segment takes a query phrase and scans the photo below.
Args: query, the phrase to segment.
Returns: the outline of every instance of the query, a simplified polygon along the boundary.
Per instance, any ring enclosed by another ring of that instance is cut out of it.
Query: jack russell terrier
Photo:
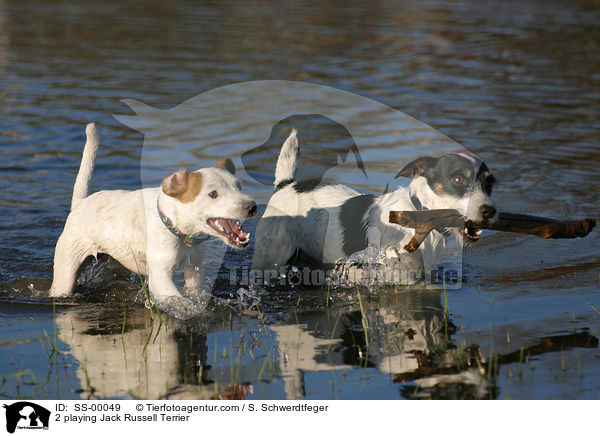
[[[71,294],[86,259],[105,252],[133,272],[148,277],[149,290],[155,299],[180,295],[172,279],[173,271],[183,265],[186,291],[196,294],[204,285],[204,272],[203,268],[204,242],[210,237],[216,237],[233,248],[242,249],[248,245],[251,236],[242,229],[239,221],[255,215],[258,206],[250,197],[242,193],[240,181],[235,177],[235,168],[231,159],[223,159],[214,166],[192,172],[182,169],[165,177],[159,187],[132,191],[120,190],[103,190],[88,196],[88,189],[99,144],[99,135],[94,124],[88,124],[86,128],[87,138],[78,175],[74,187],[71,210],[56,246],[54,261],[54,275],[49,296],[59,297]]]
[[[298,145],[296,130],[292,131],[282,147],[275,170],[275,190],[256,229],[255,246],[252,269],[263,270],[280,267],[287,264],[297,256],[319,264],[332,265],[374,244],[385,250],[389,247],[403,247],[414,234],[414,230],[388,223],[389,211],[455,208],[468,219],[476,221],[492,220],[496,215],[496,209],[490,197],[495,180],[484,162],[469,153],[448,153],[438,157],[421,156],[410,163],[397,173],[396,178],[400,176],[412,178],[408,188],[400,188],[380,196],[364,194],[344,185],[323,183],[309,180],[296,181],[294,177],[298,160]],[[454,233],[461,243],[479,240],[480,230],[466,227],[462,229],[440,229],[429,236],[430,244],[437,244]],[[388,257],[398,257],[408,253],[395,249],[396,256],[385,252]]]

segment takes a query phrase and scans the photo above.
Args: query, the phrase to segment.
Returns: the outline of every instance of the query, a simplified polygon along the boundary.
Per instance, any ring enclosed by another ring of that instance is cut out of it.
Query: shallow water
[[[247,266],[253,250],[231,253],[207,265],[215,274],[222,268],[208,311],[186,322],[145,310],[138,279],[110,261],[93,264],[80,281],[76,298],[55,305],[42,294],[50,285],[54,245],[63,227],[82,150],[84,123],[97,121],[103,140],[91,189],[135,189],[163,175],[163,167],[211,165],[225,155],[238,156],[268,141],[268,132],[235,118],[258,102],[255,95],[241,92],[226,121],[211,113],[193,120],[203,140],[193,144],[183,134],[174,144],[154,141],[117,121],[111,114],[134,115],[121,99],[136,99],[164,111],[214,88],[242,81],[271,79],[301,81],[330,86],[376,100],[413,116],[482,156],[500,181],[493,197],[501,210],[556,217],[597,217],[600,204],[600,107],[599,8],[597,2],[437,2],[345,2],[344,7],[313,2],[276,6],[264,1],[167,5],[109,2],[47,2],[0,0],[0,345],[8,358],[0,361],[0,396],[7,398],[305,398],[309,399],[494,398],[600,398],[600,257],[598,229],[584,239],[558,241],[489,232],[463,255],[464,285],[448,291],[447,318],[443,293],[433,290],[369,291],[353,289],[328,290],[278,287],[241,296],[227,282],[227,266]],[[356,140],[369,177],[358,171],[336,171],[335,177],[362,190],[382,192],[406,159],[425,142],[418,129],[402,130],[404,143],[397,143],[398,120],[363,103],[357,107],[339,107],[331,100],[328,110],[349,113],[369,141]],[[272,144],[263,152],[236,159],[246,191],[264,202],[268,197]],[[348,138],[330,132],[303,154],[303,175],[320,177]],[[291,90],[274,108],[304,96]],[[223,108],[230,102],[212,96]]]

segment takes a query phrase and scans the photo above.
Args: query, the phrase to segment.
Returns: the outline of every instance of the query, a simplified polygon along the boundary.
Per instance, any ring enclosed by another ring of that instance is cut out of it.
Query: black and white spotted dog
[[[382,195],[362,194],[351,188],[340,184],[328,184],[310,180],[302,181],[293,180],[298,160],[298,143],[294,129],[282,146],[275,172],[275,190],[256,229],[254,256],[252,266],[253,270],[264,270],[285,265],[299,254],[317,263],[331,265],[372,245],[385,249],[390,246],[403,247],[414,234],[413,230],[388,223],[389,211],[455,208],[471,221],[493,220],[496,215],[496,209],[490,197],[495,180],[484,162],[469,153],[450,153],[437,157],[421,157],[409,163],[395,175],[413,178],[408,188],[400,188]],[[478,240],[482,231],[472,228],[434,230],[421,247],[426,251],[428,243],[434,256],[437,249],[443,247],[445,240],[455,234],[460,243]]]

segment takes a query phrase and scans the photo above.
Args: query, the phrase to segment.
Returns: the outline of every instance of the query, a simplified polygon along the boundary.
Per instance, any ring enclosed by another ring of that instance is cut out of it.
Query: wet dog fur
[[[231,159],[223,159],[214,166],[191,172],[180,170],[166,176],[160,186],[132,191],[120,190],[103,190],[88,196],[88,189],[100,140],[95,124],[89,124],[86,129],[87,139],[79,172],[74,187],[71,210],[55,249],[53,281],[49,293],[52,298],[71,295],[86,258],[103,253],[108,254],[134,273],[148,277],[149,290],[155,299],[181,295],[171,277],[173,273],[179,267],[184,267],[185,287],[188,292],[198,292],[204,285],[203,257],[205,241],[211,236],[236,249],[246,248],[251,236],[243,230],[239,221],[254,215],[257,209],[256,203],[247,195],[242,193],[240,182],[235,176],[235,168]]]
[[[414,230],[388,223],[389,211],[429,209],[456,209],[468,219],[475,221],[494,220],[497,214],[494,204],[490,197],[495,180],[485,163],[471,153],[448,153],[437,157],[427,156],[419,157],[405,166],[395,176],[412,178],[408,188],[402,187],[383,195],[363,194],[345,185],[306,180],[297,181],[294,177],[298,161],[298,141],[294,129],[281,148],[275,172],[275,190],[256,229],[255,248],[252,266],[253,270],[264,270],[285,265],[299,255],[320,264],[331,265],[371,245],[376,245],[382,248],[405,245],[414,234]],[[431,233],[430,244],[437,245],[446,239],[451,231],[461,241],[477,241],[481,232],[476,229],[465,228]]]

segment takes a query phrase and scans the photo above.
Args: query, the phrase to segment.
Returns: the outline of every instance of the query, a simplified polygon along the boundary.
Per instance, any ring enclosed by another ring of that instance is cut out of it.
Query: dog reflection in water
[[[228,377],[217,383],[209,379],[206,369],[206,336],[188,331],[184,333],[167,323],[153,329],[147,328],[145,310],[141,308],[128,309],[124,331],[112,321],[120,316],[116,312],[112,318],[107,313],[106,325],[102,326],[91,308],[77,307],[62,313],[56,317],[59,339],[68,345],[74,358],[80,363],[77,374],[80,384],[84,389],[81,394],[82,398],[126,398],[131,397],[149,399],[243,399],[252,392],[253,387],[248,383],[232,384]]]
[[[366,317],[363,324],[361,310],[335,314],[335,311],[326,312],[312,312],[297,316],[296,324],[271,326],[276,333],[280,352],[280,365],[288,399],[302,399],[306,395],[305,374],[320,371],[342,370],[346,381],[361,384],[364,374],[360,370],[360,377],[348,376],[350,370],[363,367],[375,368],[381,373],[390,374],[395,382],[414,381],[419,389],[428,391],[437,387],[460,384],[467,386],[471,398],[488,398],[492,386],[477,368],[465,366],[464,370],[443,374],[444,368],[452,364],[456,349],[445,353],[446,341],[443,309],[440,304],[440,293],[435,291],[417,292],[412,291],[380,297],[379,304],[370,306],[368,302],[363,301]],[[368,325],[368,337],[364,334],[363,325]]]
[[[368,330],[368,347],[362,328],[361,312],[310,312],[298,315],[298,320],[291,324],[269,325],[270,335],[256,335],[255,356],[266,354],[262,350],[275,350],[274,371],[261,371],[265,360],[246,356],[239,378],[231,381],[231,359],[221,359],[223,346],[218,345],[217,355],[208,357],[209,350],[214,353],[214,344],[207,344],[207,335],[180,328],[167,322],[153,331],[147,328],[145,311],[141,308],[128,309],[125,330],[113,320],[122,317],[122,313],[106,314],[106,326],[101,325],[91,307],[76,307],[58,315],[56,320],[60,340],[68,344],[73,356],[80,364],[77,374],[84,391],[82,398],[125,397],[183,399],[244,398],[253,392],[251,383],[268,378],[267,373],[283,381],[284,396],[289,399],[302,399],[306,393],[304,374],[324,371],[345,370],[365,366],[376,367],[380,372],[412,380],[424,385],[436,385],[438,379],[469,384],[476,398],[485,397],[489,385],[477,370],[472,368],[450,376],[437,375],[436,362],[431,359],[445,344],[443,315],[439,291],[396,293],[388,299],[382,299],[377,307],[366,307]],[[253,334],[249,329],[245,334],[246,340]],[[228,325],[225,334],[231,333]]]
[[[587,332],[541,338],[525,347],[507,345],[507,352],[485,357],[478,345],[454,347],[452,337],[456,329],[450,320],[445,322],[439,291],[387,293],[383,289],[376,302],[363,300],[364,312],[356,308],[352,310],[307,311],[293,316],[293,323],[268,325],[269,334],[264,334],[264,328],[257,320],[254,331],[247,319],[236,326],[224,321],[222,331],[212,326],[211,342],[207,340],[204,325],[180,327],[175,320],[150,330],[147,326],[147,313],[141,308],[128,309],[124,332],[118,320],[122,313],[104,313],[105,326],[91,307],[75,307],[58,315],[56,319],[60,340],[68,345],[73,356],[80,363],[77,373],[84,398],[126,397],[177,399],[244,399],[253,392],[253,384],[261,383],[260,393],[271,398],[303,399],[307,396],[329,398],[331,392],[305,376],[319,372],[335,372],[334,378],[344,392],[356,392],[356,386],[372,382],[364,379],[364,367],[388,376],[384,378],[398,384],[392,395],[399,393],[406,398],[464,398],[483,399],[496,398],[499,394],[495,379],[499,366],[519,362],[523,357],[564,350],[575,347],[598,348],[598,339]],[[363,325],[368,326],[366,336]]]

